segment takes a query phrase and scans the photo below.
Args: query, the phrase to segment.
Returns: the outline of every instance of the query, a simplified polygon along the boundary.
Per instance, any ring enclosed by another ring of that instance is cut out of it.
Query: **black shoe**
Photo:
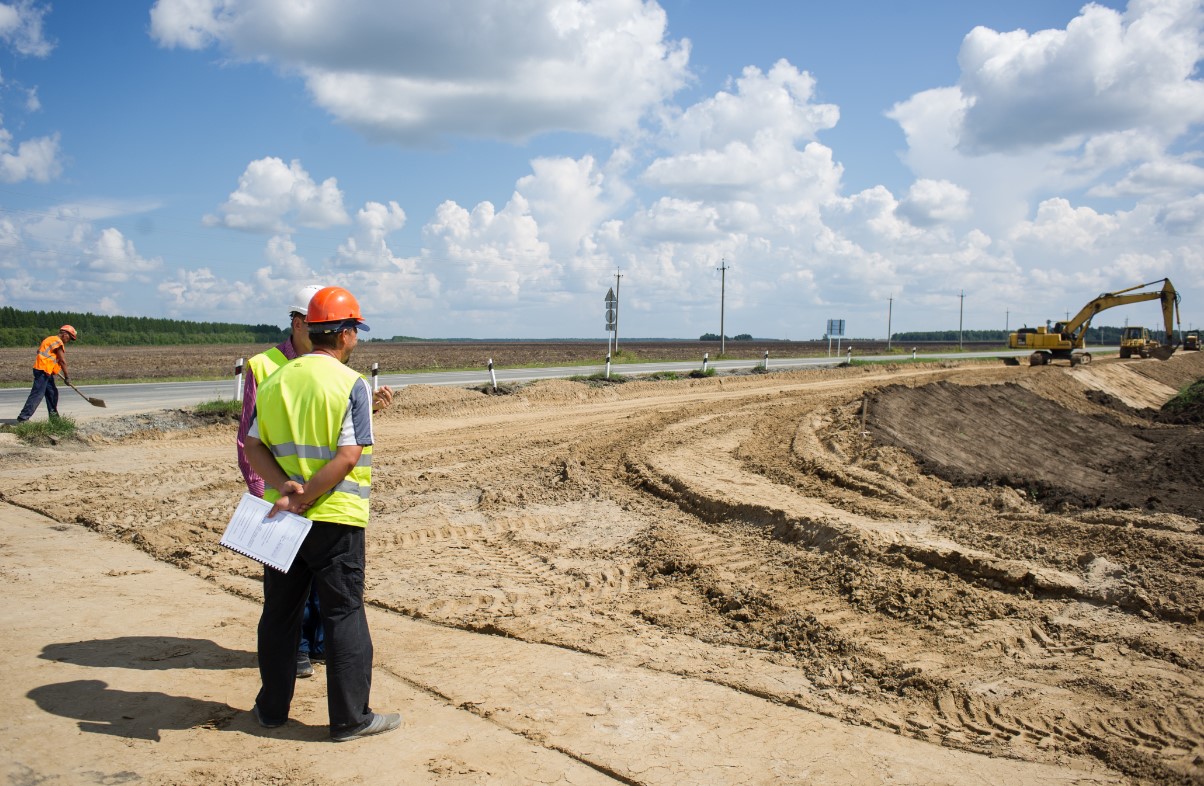
[[[314,670],[307,653],[298,652],[296,662],[296,676],[299,678],[307,678],[313,676]]]
[[[311,651],[309,654],[309,658],[312,663],[324,663],[326,660],[326,656],[324,652],[315,653]]]
[[[332,733],[332,740],[336,742],[344,742],[391,731],[399,727],[401,723],[401,717],[399,713],[381,714],[374,712],[369,722],[364,726],[358,729]]]
[[[264,728],[277,728],[283,726],[286,721],[284,720],[278,721],[271,721],[267,720],[262,716],[257,704],[255,704],[252,709],[252,713],[260,726]]]

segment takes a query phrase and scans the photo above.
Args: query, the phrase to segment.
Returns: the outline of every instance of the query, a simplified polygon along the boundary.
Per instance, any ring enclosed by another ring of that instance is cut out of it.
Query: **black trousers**
[[[329,723],[332,733],[364,726],[373,717],[369,704],[373,650],[363,602],[365,563],[365,528],[315,521],[288,573],[264,567],[264,604],[258,628],[258,660],[262,686],[256,700],[262,719],[281,722],[288,717],[296,681],[296,661],[304,610],[312,583],[319,595],[324,625]]]

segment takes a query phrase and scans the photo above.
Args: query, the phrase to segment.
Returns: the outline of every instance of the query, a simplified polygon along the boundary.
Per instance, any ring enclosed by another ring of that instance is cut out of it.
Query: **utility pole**
[[[964,302],[964,290],[961,290],[959,297],[960,298],[959,307],[959,351],[961,351],[963,347],[963,336],[962,338],[963,328]]]
[[[1009,332],[1010,314],[1010,310],[1005,310],[1005,334]]]
[[[730,267],[725,265],[725,260],[721,257],[721,267],[716,269],[721,272],[721,327],[720,334],[721,342],[720,355],[725,355],[724,311],[725,291],[725,275],[726,271]]]
[[[888,298],[888,330],[887,351],[889,352],[891,348],[891,321],[893,306],[893,296]]]
[[[619,300],[619,287],[622,276],[617,269],[615,276],[616,280],[615,291],[615,306],[614,351],[617,356],[619,351],[618,328]]]

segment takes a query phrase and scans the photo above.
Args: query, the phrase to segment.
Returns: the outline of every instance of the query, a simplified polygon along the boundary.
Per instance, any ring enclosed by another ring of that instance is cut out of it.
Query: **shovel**
[[[65,383],[74,390],[90,404],[97,407],[107,407],[106,403],[101,399],[87,396],[81,391],[68,381],[64,379]]]

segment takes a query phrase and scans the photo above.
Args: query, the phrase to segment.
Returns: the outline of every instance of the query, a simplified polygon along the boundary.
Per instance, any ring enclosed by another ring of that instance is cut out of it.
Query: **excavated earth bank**
[[[810,738],[793,723],[819,716],[885,736],[842,764],[851,781],[923,782],[931,777],[899,764],[908,746],[922,745],[931,759],[965,753],[943,782],[1000,782],[987,766],[1002,759],[1010,782],[1204,783],[1204,548],[1199,427],[1157,423],[1145,416],[1204,374],[1204,353],[1182,353],[1167,361],[1099,361],[1080,368],[973,365],[879,366],[589,388],[569,381],[543,381],[498,398],[470,391],[409,386],[378,420],[367,595],[385,634],[417,621],[480,639],[479,650],[429,655],[378,651],[390,670],[428,693],[624,783],[804,783],[811,775],[781,763]],[[6,448],[0,479],[3,500],[100,533],[235,594],[258,598],[259,569],[216,544],[242,486],[233,462],[233,423],[101,437],[75,449]],[[495,694],[473,676],[519,665],[534,644],[551,645],[622,677],[630,689],[590,698],[563,687],[576,671],[564,666]],[[693,724],[702,718],[739,751],[691,745]],[[255,688],[231,678],[227,701],[245,711]],[[659,675],[674,677],[672,697],[643,688]],[[661,713],[652,725],[633,721],[636,711]],[[171,478],[170,496],[145,477]],[[872,778],[869,755],[889,762]],[[180,782],[198,770],[183,762]]]
[[[907,449],[925,469],[959,485],[1007,485],[1024,492],[1047,509],[1108,507],[1192,515],[1204,510],[1204,485],[1199,472],[1204,465],[1204,429],[1123,424],[1102,413],[1090,415],[1071,411],[1014,383],[971,388],[940,382],[920,388],[889,387],[876,394],[871,401],[873,431],[881,441]],[[1117,406],[1112,397],[1087,396],[1106,405]],[[1140,412],[1120,403],[1129,412]]]

